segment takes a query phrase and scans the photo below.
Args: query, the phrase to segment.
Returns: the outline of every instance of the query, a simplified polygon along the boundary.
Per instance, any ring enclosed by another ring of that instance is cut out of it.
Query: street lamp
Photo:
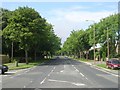
[[[94,26],[93,34],[94,42],[93,46],[94,50],[94,63],[95,65],[95,60],[96,62],[95,57],[95,25]],[[90,21],[94,23],[95,24],[95,22],[94,20],[87,20],[85,21]]]

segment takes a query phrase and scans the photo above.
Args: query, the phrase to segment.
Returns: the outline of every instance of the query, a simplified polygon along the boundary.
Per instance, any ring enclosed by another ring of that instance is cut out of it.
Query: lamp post
[[[95,57],[95,25],[94,26],[93,35],[94,41],[93,45],[94,53],[94,63],[95,65],[95,60],[96,62]],[[95,21],[93,20],[87,20],[85,21],[90,21],[94,23],[95,24]]]

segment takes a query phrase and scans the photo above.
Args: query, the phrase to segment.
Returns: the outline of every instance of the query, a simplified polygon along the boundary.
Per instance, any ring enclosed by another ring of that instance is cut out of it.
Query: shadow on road
[[[66,57],[64,58],[57,57],[53,59],[52,59],[49,61],[39,66],[50,65],[80,65],[82,63],[78,61],[76,61]]]

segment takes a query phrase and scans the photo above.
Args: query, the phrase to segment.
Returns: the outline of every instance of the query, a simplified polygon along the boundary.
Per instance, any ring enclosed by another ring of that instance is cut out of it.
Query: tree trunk
[[[25,51],[25,56],[26,64],[28,64],[28,53],[26,49]]]
[[[18,60],[15,61],[15,66],[18,67]]]

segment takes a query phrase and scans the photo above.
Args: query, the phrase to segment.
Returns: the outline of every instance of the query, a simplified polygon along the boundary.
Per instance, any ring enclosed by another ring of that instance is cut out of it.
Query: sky
[[[99,22],[100,20],[101,19],[113,14],[117,13],[118,11],[118,2],[3,2],[2,5],[2,7],[10,10],[14,10],[18,8],[20,5],[20,7],[27,6],[35,9],[42,17],[47,19],[48,22],[52,24],[54,29],[55,33],[56,34],[61,38],[62,42],[63,43],[70,34],[72,30],[74,30],[87,29],[91,24]],[[85,20],[89,20],[88,22]]]

